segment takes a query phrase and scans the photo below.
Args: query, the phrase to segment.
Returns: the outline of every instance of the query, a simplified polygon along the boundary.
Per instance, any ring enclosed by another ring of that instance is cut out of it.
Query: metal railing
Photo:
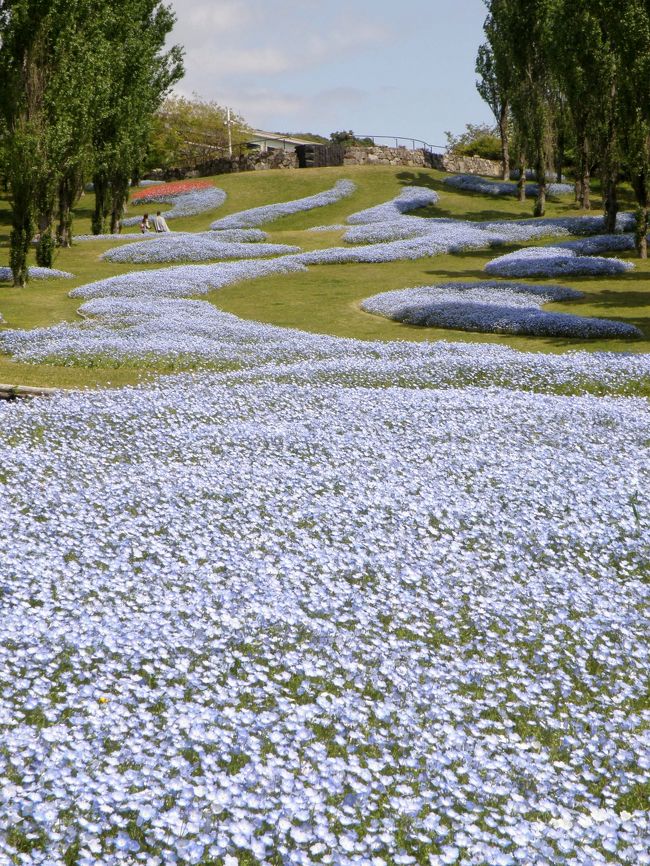
[[[433,145],[419,139],[410,137],[383,136],[379,135],[367,135],[355,134],[355,138],[360,139],[370,139],[376,144],[376,139],[387,140],[395,143],[395,148],[404,147],[408,147],[408,144],[399,143],[404,142],[410,143],[410,149],[415,150],[422,149],[429,152],[439,151],[446,152],[446,146],[437,145]]]

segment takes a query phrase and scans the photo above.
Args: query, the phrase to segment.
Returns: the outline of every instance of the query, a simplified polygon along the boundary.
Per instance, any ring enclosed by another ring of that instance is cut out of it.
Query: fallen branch
[[[5,384],[0,383],[0,400],[31,399],[35,397],[50,397],[60,393],[60,389],[52,388],[43,388]]]

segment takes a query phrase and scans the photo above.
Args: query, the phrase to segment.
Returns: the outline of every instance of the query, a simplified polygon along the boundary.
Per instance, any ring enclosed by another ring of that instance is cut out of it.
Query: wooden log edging
[[[36,397],[51,397],[61,393],[61,389],[53,388],[44,388],[0,383],[0,400],[13,401],[19,399],[32,399]]]

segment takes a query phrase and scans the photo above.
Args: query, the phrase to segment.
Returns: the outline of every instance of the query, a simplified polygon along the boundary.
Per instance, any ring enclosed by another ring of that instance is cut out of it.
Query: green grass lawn
[[[637,325],[646,336],[643,340],[586,341],[544,338],[508,337],[408,326],[362,312],[359,305],[363,299],[378,292],[451,280],[482,279],[484,264],[498,253],[487,250],[383,264],[312,265],[307,272],[276,276],[240,283],[210,294],[207,299],[221,309],[247,319],[319,333],[370,340],[439,340],[496,343],[527,351],[560,352],[571,350],[650,352],[650,264],[626,253],[637,265],[633,272],[614,278],[574,278],[570,280],[553,280],[585,292],[583,300],[550,305],[547,309],[615,319]],[[296,244],[305,250],[341,244],[342,231],[311,233],[305,230],[313,226],[342,222],[351,213],[394,197],[405,185],[425,185],[441,192],[440,205],[419,211],[421,215],[483,220],[531,217],[533,203],[452,191],[442,183],[445,174],[433,170],[365,166],[303,170],[254,172],[216,177],[213,181],[229,194],[226,203],[214,213],[173,221],[174,230],[205,231],[214,218],[254,206],[303,197],[331,187],[339,178],[350,178],[358,185],[354,195],[326,207],[285,217],[265,226],[271,242]],[[152,266],[119,265],[101,261],[98,256],[114,242],[77,243],[72,249],[57,251],[55,267],[75,273],[73,280],[32,281],[25,290],[0,282],[0,310],[8,328],[33,328],[76,319],[80,300],[67,297],[70,289],[96,279]],[[19,364],[0,355],[0,382],[40,386],[89,387],[132,383],[166,370],[164,365],[145,368],[110,364],[90,368]],[[75,212],[75,234],[89,233],[94,196],[86,193]],[[7,264],[10,217],[8,201],[0,199],[0,265]],[[548,203],[548,216],[579,214],[569,197]],[[139,214],[153,207],[133,206],[128,213]],[[632,207],[631,199],[623,194],[623,207]],[[601,202],[595,196],[594,214]]]

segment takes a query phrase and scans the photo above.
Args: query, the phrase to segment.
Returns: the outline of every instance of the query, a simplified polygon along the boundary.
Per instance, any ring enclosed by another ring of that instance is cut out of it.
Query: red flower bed
[[[146,201],[150,198],[160,199],[164,194],[173,197],[181,194],[195,191],[213,186],[211,182],[207,180],[185,180],[152,186],[135,192],[131,197],[131,202]]]

